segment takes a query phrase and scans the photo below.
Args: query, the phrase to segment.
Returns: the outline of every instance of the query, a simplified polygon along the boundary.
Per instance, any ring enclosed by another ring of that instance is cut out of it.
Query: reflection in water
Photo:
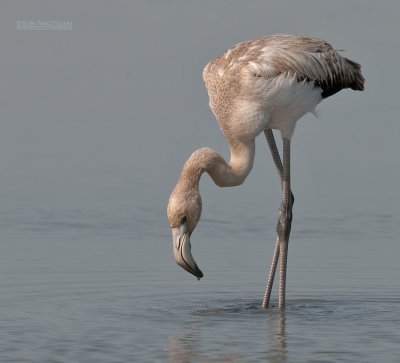
[[[382,300],[331,301],[305,299],[289,301],[285,312],[280,312],[275,305],[269,311],[261,310],[260,303],[231,303],[226,301],[216,300],[207,303],[204,309],[192,311],[184,317],[184,321],[176,321],[175,332],[169,334],[168,345],[164,350],[164,361],[175,362],[220,362],[265,361],[279,363],[284,363],[296,360],[301,361],[349,361],[376,362],[376,357],[385,356],[385,361],[399,361],[398,336],[399,319],[394,319],[392,312],[399,306],[399,299],[394,298]],[[389,353],[384,345],[373,345],[383,337],[392,348]],[[372,334],[364,333],[367,329],[375,328],[381,324],[381,328]],[[355,327],[354,321],[361,322]],[[348,328],[353,334],[346,333]],[[319,347],[314,346],[317,340]]]
[[[268,356],[269,361],[274,362],[286,362],[286,318],[285,311],[271,311],[267,318],[268,336],[270,345],[269,349]]]
[[[220,352],[213,349],[208,349],[209,355],[204,354],[203,348],[209,342],[198,340],[200,339],[198,331],[200,324],[194,324],[184,323],[184,333],[169,337],[169,346],[166,350],[169,352],[168,361],[176,363],[187,363],[195,361],[227,362],[240,362],[243,357],[240,353],[233,353],[227,354],[222,351]],[[206,326],[205,324],[200,326]],[[233,343],[232,345],[237,345]]]
[[[168,361],[183,363],[194,361],[231,362],[240,362],[245,357],[254,356],[254,359],[266,359],[272,362],[287,362],[286,323],[285,313],[273,309],[268,311],[261,309],[260,304],[227,304],[222,308],[197,310],[192,313],[199,319],[183,323],[178,334],[170,335],[168,341],[168,347],[164,350],[168,351]],[[252,351],[249,342],[252,338],[244,335],[239,341],[230,339],[230,331],[234,330],[241,331],[240,326],[249,324],[254,327],[254,335],[265,337],[266,346],[262,353],[258,351]],[[215,324],[227,327],[227,333],[216,340],[214,334],[209,331]],[[266,319],[266,330],[262,320]],[[226,351],[232,352],[227,355]],[[210,335],[214,338],[209,339]]]
[[[187,331],[184,333],[169,337],[169,347],[166,349],[169,351],[169,355],[168,360],[171,362],[186,363],[191,361],[189,360],[193,357],[195,348],[194,345],[195,340],[193,335],[194,331],[191,331],[186,325],[183,331]]]

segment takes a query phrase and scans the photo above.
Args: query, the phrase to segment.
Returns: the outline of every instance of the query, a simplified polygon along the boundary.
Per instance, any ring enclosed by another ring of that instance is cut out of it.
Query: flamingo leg
[[[283,168],[281,160],[277,146],[275,140],[272,129],[268,129],[264,131],[264,132],[273,160],[280,180],[281,186],[283,182]]]
[[[276,244],[274,250],[273,256],[269,273],[264,298],[262,304],[262,308],[264,309],[268,309],[271,293],[275,276],[275,275],[277,264],[279,257],[280,249],[279,238],[277,238]]]
[[[265,293],[262,305],[262,308],[268,308],[275,275],[277,264],[279,258],[280,248],[280,241],[278,236],[274,250],[273,256],[270,269]],[[264,131],[276,169],[281,183],[283,189],[283,168],[281,160],[279,153],[272,130],[268,129]],[[292,206],[294,202],[294,196],[290,191],[291,202]]]
[[[277,227],[277,231],[279,243],[280,259],[280,273],[278,305],[280,310],[284,310],[285,306],[286,276],[288,245],[292,219],[292,205],[290,185],[290,139],[283,138],[283,176],[282,191],[283,189],[282,202],[279,211],[279,217]]]
[[[279,238],[277,238],[270,269],[263,301],[262,304],[262,308],[266,309],[268,308],[275,275],[277,263],[279,258],[279,250],[280,252],[279,243]],[[281,160],[277,146],[275,140],[272,129],[268,129],[264,131],[264,133],[275,165],[280,181],[282,187],[283,184],[283,168]]]

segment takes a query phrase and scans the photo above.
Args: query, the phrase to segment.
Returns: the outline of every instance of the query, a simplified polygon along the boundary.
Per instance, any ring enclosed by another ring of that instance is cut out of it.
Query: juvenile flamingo
[[[200,279],[203,275],[191,253],[190,237],[200,218],[202,205],[199,190],[199,181],[203,172],[207,172],[218,187],[236,186],[242,184],[252,168],[255,154],[255,139],[261,132],[265,134],[282,187],[282,200],[277,227],[277,239],[262,307],[268,308],[269,301],[277,263],[280,256],[280,274],[278,303],[279,309],[285,309],[286,271],[289,235],[290,235],[294,198],[290,187],[290,142],[297,120],[309,111],[313,113],[319,102],[345,88],[362,91],[364,87],[364,78],[361,73],[360,65],[339,55],[337,50],[325,41],[311,37],[279,34],[242,42],[234,46],[211,62],[204,68],[203,77],[209,96],[211,108],[230,147],[231,158],[229,164],[216,152],[209,148],[202,148],[194,152],[185,163],[178,182],[169,199],[167,214],[172,230],[174,256],[177,264]],[[272,129],[280,130],[283,141],[283,166],[275,141]]]

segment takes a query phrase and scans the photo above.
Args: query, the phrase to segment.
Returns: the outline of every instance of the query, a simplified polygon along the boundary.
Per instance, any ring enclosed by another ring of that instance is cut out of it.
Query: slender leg
[[[268,277],[266,289],[264,297],[262,304],[262,308],[268,308],[272,289],[275,276],[276,268],[279,257],[280,248],[279,245],[279,238],[277,238],[270,269]],[[283,168],[280,156],[278,151],[272,129],[268,129],[264,131],[264,133],[277,171],[280,181],[282,187],[283,183]]]
[[[271,293],[275,276],[275,275],[277,264],[279,257],[280,249],[279,238],[277,238],[276,244],[274,250],[273,256],[269,273],[264,298],[262,304],[262,308],[264,309],[268,309],[270,298]]]
[[[287,268],[287,258],[289,237],[291,228],[292,214],[292,206],[290,186],[290,139],[284,138],[283,139],[283,193],[281,206],[279,210],[279,218],[277,226],[277,231],[280,248],[280,270],[279,293],[279,309],[282,310],[285,308],[286,272]]]
[[[275,140],[272,129],[268,129],[264,131],[264,132],[273,160],[280,180],[281,186],[283,182],[283,168],[281,160],[277,146]]]
[[[269,274],[265,293],[262,305],[263,308],[268,308],[273,284],[278,260],[279,259],[280,247],[279,236],[276,242]],[[268,129],[264,132],[268,143],[275,166],[281,183],[283,189],[283,168],[272,130]],[[292,206],[294,202],[294,197],[292,193],[290,193],[291,199]]]
[[[283,189],[283,167],[279,153],[275,140],[272,129],[268,129],[264,131],[271,153],[274,162],[280,181],[282,187]],[[291,200],[292,205],[294,202],[294,196],[292,192],[290,192]]]

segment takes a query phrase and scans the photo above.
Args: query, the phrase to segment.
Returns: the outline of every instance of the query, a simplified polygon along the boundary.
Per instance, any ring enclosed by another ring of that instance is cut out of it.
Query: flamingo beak
[[[191,253],[191,247],[187,224],[183,222],[181,225],[172,229],[173,243],[173,247],[174,257],[177,264],[190,273],[197,277],[198,280],[203,277],[203,273],[201,271],[198,267]]]

